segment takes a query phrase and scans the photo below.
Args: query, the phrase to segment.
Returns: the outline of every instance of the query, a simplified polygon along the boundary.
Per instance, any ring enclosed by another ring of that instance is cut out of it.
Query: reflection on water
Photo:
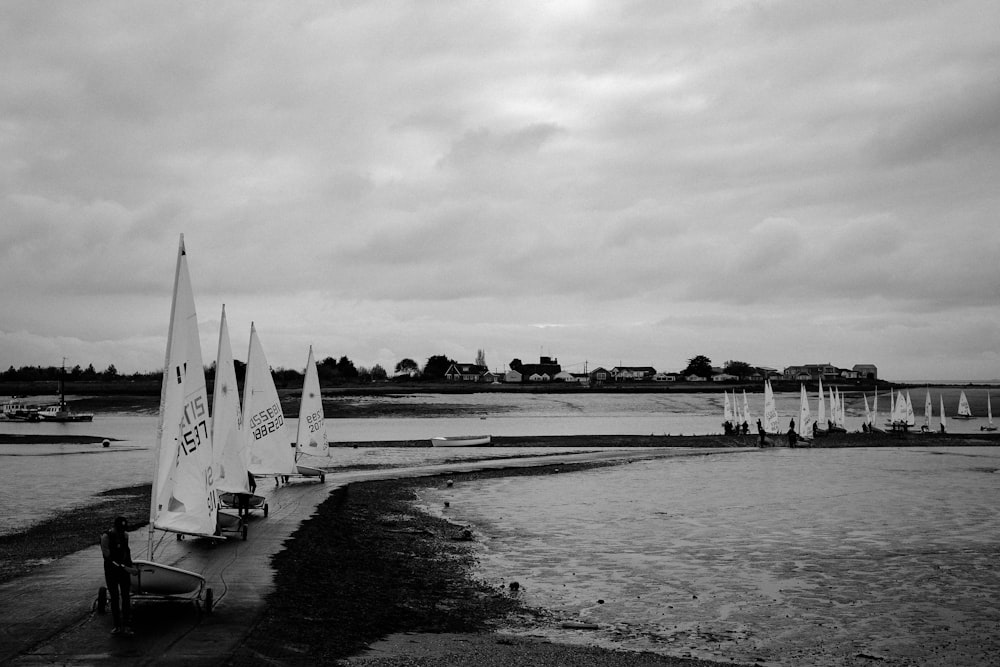
[[[558,630],[556,622],[529,630],[565,641],[589,642],[680,655],[781,665],[852,665],[856,664],[983,665],[1000,655],[1000,572],[995,565],[1000,554],[1000,448],[776,450],[655,460],[571,474],[485,480],[425,493],[427,506],[441,509],[451,520],[477,525],[485,544],[481,561],[483,577],[500,584],[519,581],[527,603],[554,610],[558,619],[588,620],[600,624],[600,632]]]

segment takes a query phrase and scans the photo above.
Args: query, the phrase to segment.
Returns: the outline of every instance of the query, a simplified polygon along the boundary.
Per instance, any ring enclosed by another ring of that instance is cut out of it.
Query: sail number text
[[[283,414],[279,404],[276,403],[271,406],[252,415],[249,420],[249,425],[255,440],[259,440],[267,435],[276,431],[283,425]]]
[[[193,453],[203,442],[207,444],[209,436],[207,426],[207,419],[208,413],[205,396],[197,396],[185,404],[183,414],[181,445],[185,455]]]
[[[310,433],[318,431],[323,427],[324,419],[322,412],[318,410],[315,412],[306,416],[306,421]]]

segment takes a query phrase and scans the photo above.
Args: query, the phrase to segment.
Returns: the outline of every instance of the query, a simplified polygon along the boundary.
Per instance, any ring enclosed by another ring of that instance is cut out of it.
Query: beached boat
[[[975,419],[971,412],[970,406],[964,390],[961,391],[957,414],[953,416],[956,419],[968,420]]]
[[[276,485],[285,477],[298,474],[295,462],[295,450],[285,432],[285,423],[283,413],[274,381],[255,327],[252,322],[243,400],[244,427],[249,444],[249,455],[248,470],[256,477],[275,477]]]
[[[439,436],[431,438],[431,445],[437,447],[458,447],[481,446],[490,446],[492,443],[492,435],[478,435],[476,436]]]
[[[986,431],[996,431],[997,427],[993,424],[990,394],[988,390],[987,395],[987,409],[988,425],[981,426],[981,430]]]
[[[78,413],[74,412],[69,409],[65,400],[65,361],[64,359],[59,381],[60,400],[57,405],[48,406],[43,408],[38,411],[38,417],[40,421],[59,422],[89,422],[93,421],[94,415],[91,413]]]
[[[839,389],[829,388],[830,412],[830,419],[828,422],[828,432],[833,433],[846,433],[846,428],[844,422],[844,417],[839,394]]]
[[[301,455],[308,455],[318,457],[329,457],[329,451],[318,371],[314,358],[312,346],[310,346],[305,371],[297,427],[295,446],[296,471],[302,476],[318,478],[320,482],[325,481],[325,471],[320,468],[298,464]]]
[[[208,425],[208,402],[195,307],[182,234],[179,244],[157,428],[148,532],[148,560],[135,560],[132,581],[132,599],[153,598],[184,598],[203,604],[206,611],[212,612],[212,591],[201,574],[155,562],[154,534],[158,531],[213,538],[217,527],[216,494],[213,483],[213,459],[211,435]]]
[[[775,399],[771,385],[769,380],[765,380],[764,391],[763,420],[763,429],[766,434],[776,435],[780,433],[779,417],[777,412]]]
[[[35,422],[40,420],[38,415],[40,408],[37,406],[29,405],[19,400],[11,400],[3,405],[3,415],[5,419],[19,421],[28,421]]]
[[[871,419],[869,423],[869,430],[878,433],[885,433],[884,429],[878,426],[878,399],[877,386],[874,391]]]
[[[243,508],[264,509],[266,515],[267,506],[265,498],[250,492],[247,464],[248,456],[248,444],[242,426],[242,419],[237,380],[224,304],[221,312],[212,405],[212,430],[213,456],[215,463],[215,487],[218,493],[220,508],[237,509],[236,518],[224,512],[218,512],[218,531],[222,534],[235,534],[246,540],[248,529],[241,507],[240,499],[244,499]]]
[[[925,395],[924,410],[924,419],[921,428],[921,432],[927,433],[931,431],[932,407],[932,401],[928,390]]]

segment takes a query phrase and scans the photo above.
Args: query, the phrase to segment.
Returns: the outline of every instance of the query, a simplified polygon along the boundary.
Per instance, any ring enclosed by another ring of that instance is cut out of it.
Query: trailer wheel
[[[265,517],[267,517],[269,513],[269,507],[267,503],[265,503],[263,509],[264,518]]]
[[[107,610],[108,596],[108,588],[101,586],[103,587],[99,587],[97,601],[97,612],[100,614],[105,614]]]
[[[204,598],[205,613],[209,615],[213,612],[214,597],[212,588],[206,588]]]

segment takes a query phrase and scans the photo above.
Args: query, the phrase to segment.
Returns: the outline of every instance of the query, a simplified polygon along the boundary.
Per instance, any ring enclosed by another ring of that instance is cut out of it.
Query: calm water
[[[1000,654],[1000,447],[943,448],[768,450],[643,461],[618,467],[559,475],[502,478],[428,491],[423,500],[454,521],[474,525],[481,545],[481,576],[501,586],[517,580],[527,603],[554,611],[554,618],[525,632],[561,640],[656,651],[667,654],[776,665],[988,665]],[[561,620],[582,620],[600,624],[598,631],[559,630]]]

